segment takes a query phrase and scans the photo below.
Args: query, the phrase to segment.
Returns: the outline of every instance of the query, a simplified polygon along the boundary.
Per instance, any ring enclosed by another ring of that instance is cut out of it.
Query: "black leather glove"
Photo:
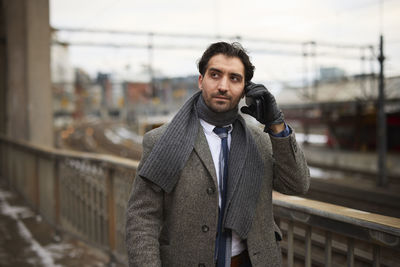
[[[284,117],[282,111],[278,107],[275,100],[274,96],[269,92],[265,86],[261,84],[256,84],[251,82],[245,87],[246,99],[246,103],[248,106],[241,107],[241,112],[248,114],[254,117],[258,121],[266,126],[264,130],[269,130],[269,126],[276,124],[280,124],[284,122]]]

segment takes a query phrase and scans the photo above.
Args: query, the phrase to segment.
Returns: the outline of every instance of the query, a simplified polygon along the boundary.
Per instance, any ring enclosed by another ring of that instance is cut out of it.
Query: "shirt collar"
[[[199,119],[202,126],[206,134],[213,134],[217,135],[213,132],[213,130],[216,126],[209,123],[201,119]],[[230,126],[230,130],[228,132],[229,135],[232,131],[233,129],[233,124],[230,124],[223,126],[226,127]]]

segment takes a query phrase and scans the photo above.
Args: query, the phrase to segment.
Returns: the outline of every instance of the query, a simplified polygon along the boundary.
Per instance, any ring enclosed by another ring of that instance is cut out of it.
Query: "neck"
[[[238,109],[237,105],[234,109],[224,112],[216,112],[211,109],[207,105],[204,100],[202,94],[200,94],[200,96],[198,100],[196,105],[197,109],[198,117],[211,124],[217,126],[223,126],[231,124],[237,119],[238,113]]]

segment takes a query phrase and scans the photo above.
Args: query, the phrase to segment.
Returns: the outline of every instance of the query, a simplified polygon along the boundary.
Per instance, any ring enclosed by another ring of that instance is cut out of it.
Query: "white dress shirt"
[[[220,179],[219,174],[219,157],[221,150],[221,138],[217,134],[213,132],[215,126],[206,122],[200,118],[200,122],[207,140],[212,157],[217,177],[217,182],[218,184]],[[232,257],[240,254],[243,250],[247,249],[244,241],[240,239],[240,237],[232,230]],[[230,124],[231,128],[228,133],[228,137],[227,144],[228,142],[228,147],[230,150],[231,138],[231,133],[234,126]],[[221,195],[218,189],[219,195],[219,207],[221,204]],[[219,188],[219,183],[217,187]],[[225,125],[228,126],[230,125]]]

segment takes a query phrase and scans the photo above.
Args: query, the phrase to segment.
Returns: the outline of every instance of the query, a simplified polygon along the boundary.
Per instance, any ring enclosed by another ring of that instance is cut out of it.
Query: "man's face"
[[[244,95],[244,66],[240,59],[236,57],[228,57],[222,54],[218,54],[210,58],[204,76],[200,75],[198,81],[198,85],[201,91],[206,104],[210,108],[215,112],[226,112],[236,107],[241,99]]]

